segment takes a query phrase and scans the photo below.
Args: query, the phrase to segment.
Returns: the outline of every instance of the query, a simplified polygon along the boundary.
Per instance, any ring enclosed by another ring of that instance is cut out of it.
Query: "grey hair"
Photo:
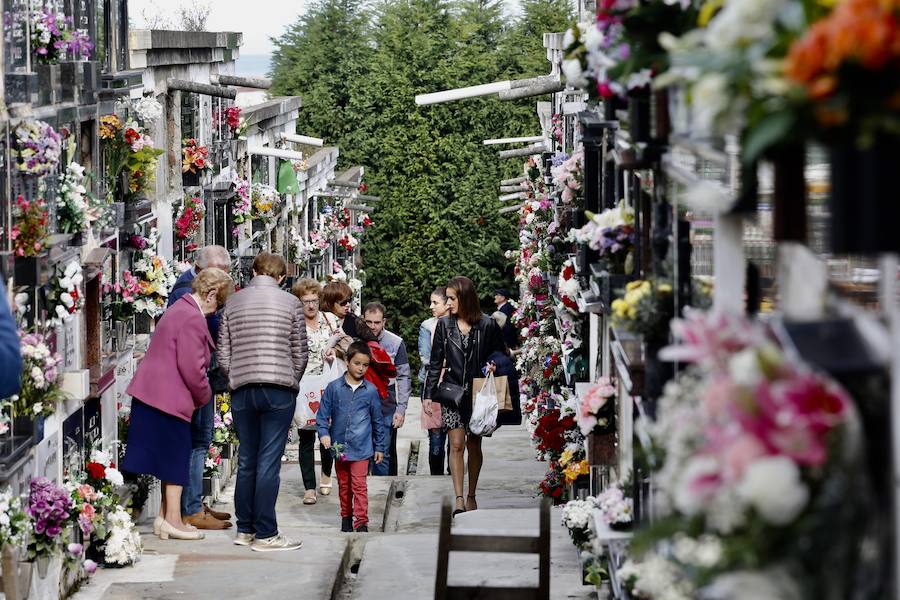
[[[202,269],[209,267],[210,263],[214,263],[230,265],[231,261],[228,250],[222,246],[216,245],[210,245],[204,247],[197,252],[196,262],[196,266]]]

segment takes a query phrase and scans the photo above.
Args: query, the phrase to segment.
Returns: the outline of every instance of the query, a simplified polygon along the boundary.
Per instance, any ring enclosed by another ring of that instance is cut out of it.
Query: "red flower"
[[[136,131],[136,130],[132,128],[127,128],[124,134],[125,141],[130,145],[141,138],[140,133]]]
[[[105,472],[106,468],[102,465],[98,463],[94,462],[87,463],[87,469],[89,477],[93,479],[105,479]]]

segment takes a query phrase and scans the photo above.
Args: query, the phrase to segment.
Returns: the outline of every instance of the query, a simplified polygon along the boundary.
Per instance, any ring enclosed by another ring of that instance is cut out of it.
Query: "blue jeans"
[[[238,532],[255,534],[258,539],[266,539],[278,534],[275,506],[280,486],[281,458],[284,451],[296,404],[296,392],[277,386],[260,385],[243,387],[233,392],[231,405],[234,425],[240,444],[234,497],[235,511]]]
[[[388,476],[390,472],[391,443],[392,437],[395,433],[393,426],[393,419],[394,413],[392,412],[388,415],[384,415],[382,419],[382,426],[384,430],[386,446],[384,452],[384,458],[380,464],[375,464],[373,458],[372,463],[372,476]]]
[[[189,470],[189,485],[182,490],[181,513],[186,516],[199,513],[202,509],[203,476],[205,462],[213,436],[215,408],[215,398],[213,397],[206,405],[194,411],[191,423],[191,429],[192,447]]]

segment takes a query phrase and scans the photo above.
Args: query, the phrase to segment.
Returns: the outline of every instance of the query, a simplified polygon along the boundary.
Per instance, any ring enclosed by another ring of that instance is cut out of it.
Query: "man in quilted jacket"
[[[308,353],[305,321],[301,303],[297,298],[279,287],[286,274],[286,264],[281,256],[263,251],[253,261],[253,277],[249,285],[229,299],[222,314],[217,352],[220,367],[227,373],[232,391],[231,410],[240,445],[234,500],[237,529],[235,544],[250,546],[252,550],[262,552],[298,549],[302,543],[287,538],[278,532],[275,505],[280,485],[281,460],[295,408],[298,383],[306,368]]]

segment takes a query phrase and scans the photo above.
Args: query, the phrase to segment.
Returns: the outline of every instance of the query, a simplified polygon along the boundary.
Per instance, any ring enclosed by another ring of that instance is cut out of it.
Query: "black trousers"
[[[306,490],[312,490],[316,489],[315,457],[315,450],[316,430],[310,430],[298,429],[299,443],[299,461],[303,483]],[[330,477],[332,472],[333,458],[331,451],[325,448],[320,444],[319,448],[322,471],[323,475]]]

